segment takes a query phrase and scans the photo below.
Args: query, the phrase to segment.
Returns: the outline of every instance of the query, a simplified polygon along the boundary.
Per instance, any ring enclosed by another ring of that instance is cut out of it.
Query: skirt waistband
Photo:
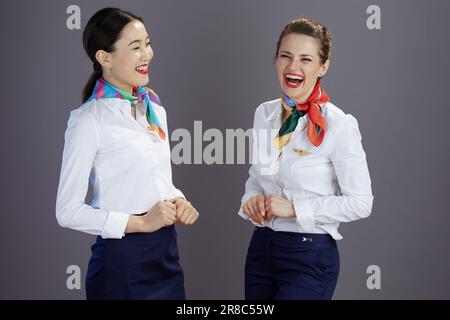
[[[294,239],[297,241],[305,243],[329,243],[336,246],[336,241],[329,234],[307,233],[302,233],[283,231],[274,231],[273,229],[266,227],[255,227],[255,232],[269,238],[277,239],[278,238],[285,238]]]

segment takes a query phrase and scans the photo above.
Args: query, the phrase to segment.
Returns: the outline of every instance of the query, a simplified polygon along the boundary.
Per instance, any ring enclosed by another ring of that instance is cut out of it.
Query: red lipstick
[[[145,65],[141,65],[135,68],[135,70],[139,73],[144,75],[148,74],[148,64],[143,64]]]
[[[304,78],[301,74],[287,73],[284,76],[284,80],[287,87],[292,88],[298,88],[303,81],[304,81]]]

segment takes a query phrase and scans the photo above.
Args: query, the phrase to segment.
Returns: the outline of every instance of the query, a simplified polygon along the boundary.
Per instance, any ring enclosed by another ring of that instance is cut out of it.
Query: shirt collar
[[[278,102],[276,105],[276,106],[273,111],[268,114],[265,119],[266,122],[271,122],[275,120],[275,121],[280,119],[282,110],[281,102]]]

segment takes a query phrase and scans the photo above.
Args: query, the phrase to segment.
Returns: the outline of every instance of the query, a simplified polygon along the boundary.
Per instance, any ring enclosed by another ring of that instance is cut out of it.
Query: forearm
[[[142,229],[142,217],[140,216],[130,215],[128,221],[125,231],[126,234],[131,233],[136,233],[143,232]]]
[[[371,212],[373,197],[372,195],[363,195],[359,196],[326,196],[303,200],[293,200],[297,219],[304,230],[310,232],[314,232],[316,224],[322,224],[348,222],[368,217]]]

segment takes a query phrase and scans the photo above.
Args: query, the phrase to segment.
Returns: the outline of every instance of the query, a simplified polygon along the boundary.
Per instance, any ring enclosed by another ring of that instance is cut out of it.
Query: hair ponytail
[[[83,104],[84,103],[88,100],[92,93],[94,89],[96,83],[98,79],[102,76],[102,72],[100,71],[96,71],[94,70],[88,80],[83,90],[82,97]]]

